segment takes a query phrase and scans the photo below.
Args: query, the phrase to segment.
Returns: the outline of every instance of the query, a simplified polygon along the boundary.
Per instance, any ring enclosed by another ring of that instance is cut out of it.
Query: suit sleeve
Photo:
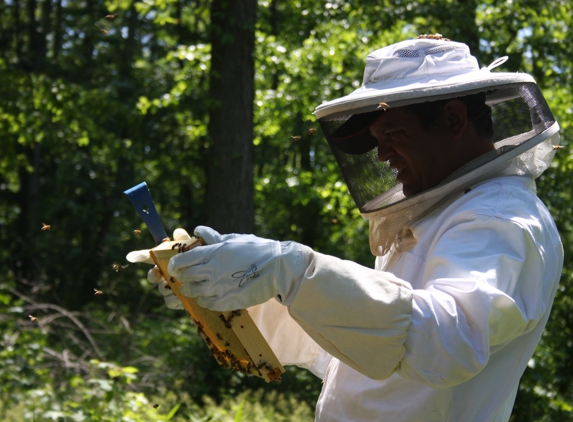
[[[559,251],[552,251],[544,244],[542,233],[535,234],[535,228],[515,221],[489,216],[472,216],[460,220],[436,240],[428,255],[423,278],[426,282],[424,288],[413,291],[412,319],[405,344],[406,351],[399,370],[400,375],[439,388],[449,387],[461,383],[479,373],[487,363],[490,355],[519,336],[532,330],[550,307],[558,274],[553,256],[559,256]]]
[[[402,376],[440,389],[458,384],[476,375],[486,364],[491,353],[534,327],[550,306],[554,287],[543,285],[555,283],[558,264],[547,265],[543,244],[536,241],[538,237],[527,227],[516,222],[492,217],[463,216],[434,241],[425,264],[423,288],[413,290],[409,283],[387,272],[372,270],[351,262],[316,253],[290,307],[290,314],[324,350],[359,372],[373,379],[385,379],[396,371]]]

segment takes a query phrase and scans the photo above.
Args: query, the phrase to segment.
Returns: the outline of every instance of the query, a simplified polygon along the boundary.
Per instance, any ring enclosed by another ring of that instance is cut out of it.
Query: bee
[[[170,277],[169,281],[172,283],[176,282],[175,281],[175,278],[174,277]]]
[[[32,323],[34,323],[38,322],[38,318],[32,315],[28,315],[28,316],[30,319]]]
[[[192,249],[192,244],[186,245],[185,243],[181,243],[180,247],[178,248],[178,252],[181,253],[186,252]],[[202,244],[204,244],[203,242]]]
[[[171,286],[170,286],[167,284],[165,284],[165,289],[170,290],[172,290]]]
[[[291,142],[295,142],[300,140],[301,138],[301,136],[292,136],[291,138]]]
[[[94,295],[102,295],[103,293],[102,291],[95,288],[94,289]]]
[[[419,39],[433,39],[437,40],[450,41],[450,39],[446,38],[443,37],[442,34],[436,33],[434,34],[422,34],[417,36],[416,38]]]
[[[137,235],[141,234],[141,230],[136,229],[132,231],[134,232],[133,233],[136,235]]]
[[[225,345],[224,343],[225,347],[229,347],[230,345],[231,344],[227,341],[225,341]]]
[[[154,409],[158,409],[159,405],[160,404],[154,404],[153,407]]]
[[[236,317],[242,316],[241,315],[241,311],[239,310],[235,310],[230,312],[232,313],[225,319],[221,314],[220,319],[225,323],[225,327],[227,328],[231,328],[231,321]]]
[[[162,243],[165,242],[171,241],[172,240],[168,237],[164,237],[166,238],[162,239]]]
[[[222,314],[217,317],[223,322],[225,327],[229,329],[233,328],[232,327],[230,323],[230,317],[229,319],[225,318],[226,317]]]
[[[216,333],[217,338],[222,341],[223,339],[223,338],[220,333]]]
[[[338,222],[339,221],[335,218],[334,218],[331,220],[333,224],[337,224]]]
[[[563,146],[559,145],[555,145],[554,147],[553,145],[553,150],[556,150],[564,148]]]
[[[109,21],[113,20],[117,15],[111,14],[109,14],[105,16],[105,19]]]
[[[379,109],[383,109],[381,110],[385,111],[389,108],[391,107],[386,103],[384,102],[380,102],[377,108],[377,110]]]
[[[42,227],[41,230],[43,231],[47,231],[51,230],[51,225],[45,224],[47,223],[42,223]]]
[[[178,248],[179,251],[181,248],[181,243],[176,243],[172,246],[171,250],[173,250],[177,248]]]
[[[267,369],[267,375],[270,381],[275,381],[280,384],[281,380],[281,374],[280,369],[276,368],[272,368],[266,364],[265,369]]]
[[[310,128],[307,133],[308,135],[312,135],[315,131],[316,133],[316,129],[314,128]]]
[[[122,272],[130,265],[128,264],[122,266],[118,264],[112,264],[112,269],[116,271],[117,272],[122,271]]]
[[[266,362],[261,362],[260,364],[255,367],[260,370],[261,369],[267,365]]]

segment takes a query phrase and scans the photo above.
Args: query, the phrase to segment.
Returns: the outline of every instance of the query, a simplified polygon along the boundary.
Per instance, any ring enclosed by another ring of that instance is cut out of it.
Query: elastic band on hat
[[[481,69],[481,70],[485,70],[490,71],[495,68],[505,63],[509,58],[508,56],[503,56],[496,59],[488,66]]]

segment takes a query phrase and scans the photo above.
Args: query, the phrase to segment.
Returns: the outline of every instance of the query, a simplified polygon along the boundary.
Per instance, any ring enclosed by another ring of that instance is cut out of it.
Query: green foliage
[[[206,220],[205,198],[207,152],[211,142],[208,131],[210,49],[210,1],[150,1],[102,0],[37,3],[32,15],[18,2],[0,1],[0,218],[1,308],[0,391],[2,420],[71,420],[160,420],[175,408],[173,420],[310,420],[321,382],[307,372],[289,367],[281,385],[265,385],[261,380],[233,374],[218,367],[185,315],[165,309],[145,280],[147,267],[131,265],[122,272],[112,271],[113,263],[124,264],[126,252],[151,246],[151,240],[122,191],[146,179],[168,232],[178,226],[190,229]],[[563,239],[566,259],[562,282],[545,335],[522,381],[512,421],[573,421],[572,344],[573,251],[572,220],[572,99],[571,15],[564,1],[399,1],[364,2],[302,0],[295,2],[260,1],[257,14],[255,69],[255,175],[256,233],[264,237],[297,240],[324,252],[372,266],[368,243],[368,227],[357,212],[311,111],[320,103],[348,93],[360,85],[364,58],[369,51],[421,33],[437,32],[470,45],[483,66],[506,54],[511,58],[500,70],[530,72],[535,76],[562,127],[562,145],[553,166],[538,182],[539,193],[553,214]],[[26,315],[38,315],[40,324],[32,324]],[[43,222],[52,225],[51,231],[39,231]],[[132,234],[135,228],[145,231],[139,237]],[[94,287],[105,293],[94,297]]]

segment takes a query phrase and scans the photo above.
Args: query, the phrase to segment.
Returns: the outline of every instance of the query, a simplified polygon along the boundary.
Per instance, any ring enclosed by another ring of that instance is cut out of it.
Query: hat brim
[[[422,79],[418,78],[415,83],[408,83],[403,79],[387,79],[363,86],[346,96],[321,104],[315,109],[314,113],[318,119],[340,113],[367,111],[368,107],[376,107],[380,102],[384,102],[391,106],[401,106],[399,103],[432,101],[438,97],[450,97],[470,91],[477,91],[510,84],[520,84],[530,82],[535,83],[534,77],[524,73],[518,73],[490,72],[486,70],[479,70],[442,78],[438,80],[433,76]]]
[[[360,155],[365,153],[378,146],[378,142],[376,138],[372,136],[369,130],[370,125],[378,118],[383,111],[376,111],[367,113],[355,114],[350,118],[334,132],[326,137],[331,145],[348,154]]]

